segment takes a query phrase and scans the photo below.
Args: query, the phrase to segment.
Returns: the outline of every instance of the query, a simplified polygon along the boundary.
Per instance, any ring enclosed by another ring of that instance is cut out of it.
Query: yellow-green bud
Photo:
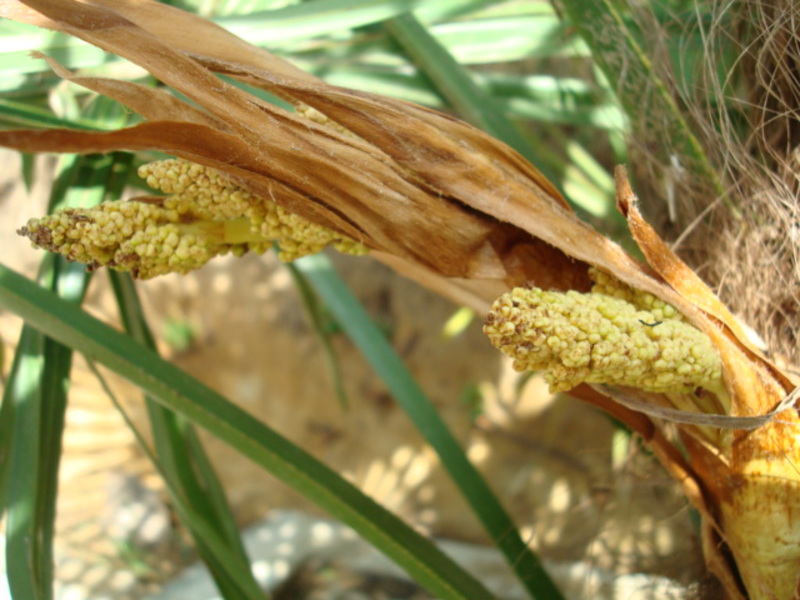
[[[630,386],[651,392],[688,393],[699,387],[714,390],[721,387],[721,361],[709,338],[687,322],[674,308],[649,294],[629,289],[604,274],[592,273],[597,283],[590,293],[584,294],[572,291],[564,293],[518,288],[498,298],[486,319],[484,330],[494,345],[513,358],[515,370],[543,371],[552,391],[566,391],[582,383]]]

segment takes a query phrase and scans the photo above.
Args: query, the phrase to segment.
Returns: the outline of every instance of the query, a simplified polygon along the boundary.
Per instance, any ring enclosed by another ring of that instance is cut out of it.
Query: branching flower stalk
[[[705,560],[732,598],[781,599],[800,596],[800,448],[792,378],[762,355],[729,310],[643,219],[623,168],[617,171],[617,203],[648,264],[642,264],[579,219],[552,185],[515,151],[461,121],[419,106],[327,84],[202,19],[153,1],[6,0],[0,4],[0,16],[68,33],[147,68],[165,87],[148,88],[128,82],[79,76],[48,60],[59,76],[125,103],[146,122],[114,132],[43,130],[0,131],[0,145],[28,152],[93,152],[157,150],[193,163],[217,186],[213,193],[185,202],[186,190],[199,188],[195,178],[157,184],[171,196],[49,217],[28,225],[26,231],[39,245],[61,249],[73,258],[135,270],[145,277],[170,269],[185,270],[220,252],[264,249],[267,239],[278,239],[289,258],[328,244],[359,253],[362,246],[398,271],[485,313],[499,295],[486,327],[495,344],[514,356],[518,368],[546,369],[551,384],[608,411],[641,435],[702,516]],[[685,455],[670,439],[664,421],[638,406],[671,407],[693,416],[702,426],[676,421]],[[218,78],[219,73],[281,97],[300,109],[300,115],[277,108]],[[624,403],[592,382],[636,395],[638,404]],[[738,418],[763,418],[756,429],[737,429]],[[193,103],[178,100],[166,88],[177,90]],[[145,229],[126,225],[138,219]]]

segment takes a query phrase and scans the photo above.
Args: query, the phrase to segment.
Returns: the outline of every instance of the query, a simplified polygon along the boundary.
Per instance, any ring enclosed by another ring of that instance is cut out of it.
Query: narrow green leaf
[[[32,188],[35,174],[35,155],[27,153],[20,153],[21,157],[21,171],[22,179],[26,190],[29,194]],[[2,368],[2,364],[0,364],[0,368]]]
[[[309,317],[313,329],[316,333],[322,345],[328,364],[329,370],[336,395],[343,408],[348,408],[348,401],[338,357],[331,341],[331,334],[325,322],[324,306],[318,300],[304,274],[291,262],[285,265],[291,275],[298,293]]]
[[[14,408],[8,412],[14,416],[11,440],[13,444],[6,467],[4,498],[8,504],[6,523],[6,569],[12,597],[40,600],[52,599],[52,589],[46,585],[48,568],[41,559],[48,549],[42,547],[42,539],[37,535],[40,518],[38,496],[41,455],[41,434],[40,425],[43,390],[39,383],[40,375],[44,368],[45,338],[37,331],[29,329],[23,331],[14,363],[15,372],[12,376],[3,399],[4,406],[14,402]]]

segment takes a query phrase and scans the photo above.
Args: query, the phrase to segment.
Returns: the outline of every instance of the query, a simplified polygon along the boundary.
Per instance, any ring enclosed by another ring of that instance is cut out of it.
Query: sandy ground
[[[668,576],[689,584],[704,579],[699,543],[689,509],[677,489],[636,440],[623,437],[604,415],[567,397],[552,398],[538,379],[524,385],[482,335],[478,317],[458,338],[444,339],[441,328],[457,308],[369,259],[336,258],[337,266],[389,338],[521,527],[524,536],[542,554],[555,560],[583,560],[619,573],[643,571]],[[345,410],[336,399],[325,357],[286,271],[273,256],[218,259],[189,277],[165,277],[140,284],[150,320],[165,353],[176,363],[342,473],[382,503],[426,532],[463,541],[485,542],[484,534],[434,456],[349,340],[340,333],[333,340],[345,377],[350,406]],[[175,529],[157,477],[93,376],[79,359],[76,364],[68,418],[59,513],[60,578],[81,583],[81,589],[108,590],[113,598],[136,597],[176,570],[191,555]],[[204,436],[239,522],[248,524],[277,508],[316,508],[217,440]],[[2,153],[3,179],[0,183],[0,250],[5,265],[32,274],[39,254],[13,231],[42,209],[48,188],[46,161],[40,161],[41,175],[31,195],[20,186],[17,157]],[[114,390],[142,428],[147,423],[140,393],[129,384],[109,377]],[[115,312],[102,273],[93,282],[88,303],[94,313],[113,321]],[[0,312],[0,330],[8,367],[20,325],[18,318]],[[478,417],[468,397],[481,399]],[[184,343],[163,341],[184,332]]]

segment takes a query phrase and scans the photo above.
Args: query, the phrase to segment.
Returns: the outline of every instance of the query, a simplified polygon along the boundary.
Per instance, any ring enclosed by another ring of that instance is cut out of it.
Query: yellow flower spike
[[[86,263],[91,268],[106,266],[130,272],[136,277],[149,278],[172,272],[183,274],[200,267],[214,257],[231,252],[239,256],[249,251],[263,253],[276,241],[281,245],[280,259],[287,261],[318,252],[330,244],[343,253],[363,254],[367,251],[361,244],[292,214],[270,201],[253,195],[214,169],[177,159],[168,159],[141,166],[138,173],[152,187],[171,195],[161,198],[143,198],[117,202],[106,202],[89,209],[65,209],[39,219],[32,219],[18,232],[30,238],[34,245],[65,255],[69,259]]]
[[[582,383],[594,383],[638,388],[646,391],[671,394],[690,393],[699,387],[718,393],[723,389],[721,361],[710,340],[706,335],[683,320],[674,308],[648,294],[627,289],[604,275],[594,272],[597,283],[590,293],[544,291],[537,288],[517,288],[497,299],[487,317],[484,330],[494,345],[513,358],[515,370],[543,371],[552,391],[566,391]]]
[[[32,219],[18,232],[30,238],[34,245],[62,254],[69,259],[85,263],[92,269],[103,266],[132,272],[135,277],[148,278],[171,272],[185,273],[201,266],[214,256],[228,251],[232,245],[226,242],[223,224],[200,222],[182,222],[179,214],[159,203],[133,200],[125,202],[105,202],[90,209],[66,209],[38,219]]]

